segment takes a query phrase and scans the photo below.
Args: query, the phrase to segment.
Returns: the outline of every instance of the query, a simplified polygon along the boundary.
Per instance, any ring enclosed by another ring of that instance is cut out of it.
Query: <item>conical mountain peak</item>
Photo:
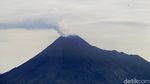
[[[72,46],[82,45],[86,46],[84,45],[89,46],[89,44],[84,40],[80,37],[76,35],[69,35],[67,36],[61,36],[52,44],[55,45],[53,44],[58,45],[59,44],[60,45],[61,44],[63,46],[67,45]]]
[[[93,46],[91,46],[84,40],[80,37],[76,35],[70,35],[65,37],[63,36],[60,37],[54,42],[44,50],[36,56],[28,61],[22,65],[8,72],[1,75],[0,76],[0,84],[122,84],[124,80],[129,79],[135,78],[138,79],[149,79],[150,77],[150,63],[142,59],[138,56],[133,56],[126,54],[113,51],[102,50]]]

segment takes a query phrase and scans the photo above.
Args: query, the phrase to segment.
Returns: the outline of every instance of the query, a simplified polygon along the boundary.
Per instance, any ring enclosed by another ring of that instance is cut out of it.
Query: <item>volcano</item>
[[[44,50],[36,56],[20,66],[15,68],[10,71],[0,75],[0,84],[123,84],[127,78],[128,79],[149,80],[150,78],[150,63],[139,56],[137,55],[129,55],[122,52],[115,51],[115,50],[111,51],[100,49],[96,47],[91,45],[81,38],[80,37],[75,35],[71,35],[71,36],[64,37],[62,36],[60,37]]]

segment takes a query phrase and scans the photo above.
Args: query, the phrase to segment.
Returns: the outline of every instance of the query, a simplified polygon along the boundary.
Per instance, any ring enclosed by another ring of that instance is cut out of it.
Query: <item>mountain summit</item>
[[[148,80],[150,77],[150,63],[140,57],[136,55],[129,55],[121,52],[113,51],[109,51],[100,49],[91,45],[81,38],[78,36],[73,35],[65,37],[60,37],[44,50],[36,56],[20,66],[16,68],[15,68],[8,72],[1,75],[0,76],[0,84],[123,84],[125,79],[144,79]]]
[[[70,47],[75,45],[76,46],[87,46],[91,45],[89,44],[84,40],[80,37],[76,35],[70,35],[68,36],[62,36],[57,39],[56,40],[52,45],[62,46],[66,46],[64,47],[69,46],[70,46]]]

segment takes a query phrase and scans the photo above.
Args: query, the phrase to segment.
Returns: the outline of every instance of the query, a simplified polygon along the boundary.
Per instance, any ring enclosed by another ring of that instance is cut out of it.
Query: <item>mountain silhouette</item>
[[[135,55],[129,55],[122,52],[103,50],[91,45],[84,40],[78,36],[74,35],[69,35],[71,36],[64,37],[62,36],[60,37],[44,50],[36,56],[20,66],[15,68],[10,71],[0,75],[0,84],[124,84],[124,80],[129,79],[146,79],[146,80],[150,79],[150,63],[139,56]]]

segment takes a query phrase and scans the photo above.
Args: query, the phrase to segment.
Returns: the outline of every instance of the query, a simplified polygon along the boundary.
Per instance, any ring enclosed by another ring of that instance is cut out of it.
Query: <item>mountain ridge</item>
[[[60,37],[57,39],[49,46],[41,52],[39,54],[20,66],[8,72],[1,75],[0,78],[0,84],[123,84],[124,79],[130,79],[134,78],[141,79],[149,79],[150,77],[150,63],[145,60],[142,58],[136,55],[130,55],[120,52],[103,50],[91,45],[84,40],[80,37],[75,35],[70,35],[72,36],[64,37]]]

